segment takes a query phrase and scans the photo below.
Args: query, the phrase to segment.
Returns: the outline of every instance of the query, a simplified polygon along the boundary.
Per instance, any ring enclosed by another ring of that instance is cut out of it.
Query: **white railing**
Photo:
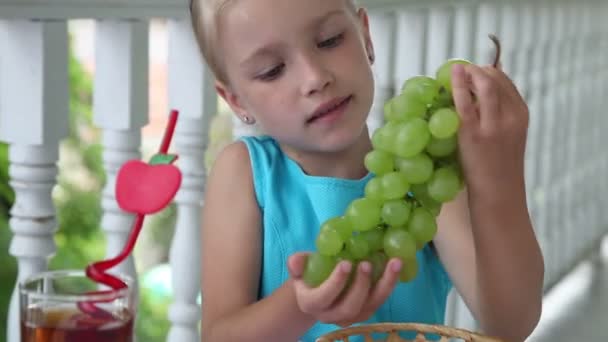
[[[48,259],[54,252],[55,210],[50,196],[57,176],[58,145],[67,133],[68,94],[67,89],[67,19],[96,18],[96,66],[94,98],[95,123],[103,129],[104,163],[108,178],[103,198],[104,217],[101,224],[108,237],[107,255],[115,255],[126,239],[132,218],[118,209],[112,192],[116,170],[125,160],[139,157],[140,129],[147,123],[148,83],[148,23],[153,16],[167,18],[169,31],[169,108],[179,108],[182,115],[177,128],[175,145],[185,179],[177,197],[178,217],[170,258],[175,296],[168,317],[172,325],[167,341],[198,341],[199,306],[195,303],[200,288],[199,269],[191,264],[199,255],[199,216],[205,180],[203,152],[207,144],[209,121],[217,111],[217,99],[209,72],[201,61],[190,29],[186,0],[58,0],[51,2],[40,0],[1,0],[0,5],[0,140],[10,143],[10,173],[16,196],[10,224],[14,234],[10,249],[19,266],[18,280],[46,269]],[[397,91],[405,79],[416,74],[432,73],[441,62],[450,57],[465,57],[477,63],[487,63],[492,49],[487,33],[496,33],[503,42],[503,64],[529,103],[531,114],[526,173],[530,208],[547,265],[545,288],[549,289],[585,255],[607,231],[607,224],[608,158],[601,152],[608,140],[603,132],[608,126],[608,118],[602,111],[608,107],[608,49],[608,2],[588,0],[567,1],[367,0],[362,3],[369,8],[376,55],[374,70],[377,78],[375,103],[369,121],[372,130],[382,124],[382,103]],[[474,324],[462,303],[454,294],[448,312],[448,324],[469,327]],[[19,341],[17,297],[14,293],[11,303],[8,334],[8,342]],[[129,259],[119,269],[135,276],[134,261]],[[250,131],[238,121],[234,121],[234,136]]]

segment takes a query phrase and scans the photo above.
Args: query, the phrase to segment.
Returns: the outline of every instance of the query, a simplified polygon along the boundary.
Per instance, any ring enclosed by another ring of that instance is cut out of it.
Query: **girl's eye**
[[[321,42],[316,45],[320,48],[329,48],[337,46],[343,39],[345,34],[341,33],[328,39]]]
[[[256,77],[257,78],[263,81],[270,81],[276,79],[282,72],[285,66],[284,64],[280,64],[261,74]]]

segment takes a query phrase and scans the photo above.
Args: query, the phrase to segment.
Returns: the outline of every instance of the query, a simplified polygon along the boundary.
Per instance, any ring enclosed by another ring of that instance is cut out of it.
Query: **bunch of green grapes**
[[[317,251],[308,257],[303,276],[305,282],[312,287],[320,285],[331,273],[338,261],[347,259],[354,264],[367,259],[372,265],[372,281],[376,282],[383,274],[387,261],[391,258],[399,258],[404,263],[399,278],[403,283],[414,279],[418,270],[416,253],[434,238],[437,231],[436,219],[443,204],[454,199],[465,186],[458,159],[458,132],[460,125],[460,117],[455,108],[452,95],[451,68],[455,63],[470,64],[464,59],[449,59],[439,67],[434,78],[429,76],[415,76],[405,81],[399,94],[386,102],[384,107],[385,123],[372,134],[373,149],[364,157],[365,166],[374,176],[366,185],[363,197],[353,200],[341,216],[330,218],[322,224],[316,240]],[[494,64],[498,64],[499,46],[496,40],[497,54]]]

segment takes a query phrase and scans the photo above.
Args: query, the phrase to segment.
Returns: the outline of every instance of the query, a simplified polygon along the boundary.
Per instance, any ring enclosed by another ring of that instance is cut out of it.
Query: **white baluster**
[[[604,108],[608,107],[608,103],[605,94],[608,94],[608,59],[602,58],[601,60],[602,70],[600,74],[602,78],[600,84],[598,91],[601,95],[602,102],[598,107],[599,115],[601,119],[598,125],[598,129],[600,137],[600,142],[603,144],[608,143],[608,139],[603,128],[608,127],[608,116],[604,115]],[[600,15],[598,15],[598,21],[600,21],[600,47],[599,56],[604,56],[608,54],[608,22],[604,19],[608,14],[608,4],[603,2],[600,8]],[[608,177],[599,177],[599,186],[596,187],[597,189],[595,198],[607,198],[603,196],[608,192]],[[601,162],[601,172],[597,174],[604,174],[608,173],[608,158],[605,158],[604,153],[598,153],[598,158]],[[608,210],[604,210],[607,206],[603,206],[601,212],[600,221],[605,223],[608,219]],[[604,234],[608,233],[604,225],[602,228]],[[605,199],[603,203],[607,203]]]
[[[571,76],[567,82],[567,90],[568,111],[560,112],[560,117],[562,137],[560,150],[565,152],[564,158],[560,158],[554,165],[562,170],[558,173],[565,179],[565,184],[561,184],[559,196],[567,196],[570,208],[565,212],[571,214],[566,217],[559,217],[570,224],[559,227],[560,237],[556,247],[561,251],[561,258],[555,261],[567,267],[571,265],[573,256],[576,254],[577,244],[582,238],[579,234],[577,242],[568,235],[568,226],[581,227],[583,222],[583,209],[579,201],[582,190],[581,185],[581,159],[577,154],[585,138],[579,133],[584,127],[582,121],[589,115],[584,110],[584,105],[586,94],[583,93],[583,86],[584,76],[581,72],[581,62],[585,60],[585,53],[573,50],[581,47],[581,42],[585,40],[582,28],[583,22],[581,7],[577,6],[572,13],[570,25],[573,36],[576,40],[572,39]],[[561,168],[569,168],[565,170]]]
[[[107,238],[106,257],[113,257],[120,253],[132,229],[133,215],[122,211],[116,202],[115,195],[116,176],[119,169],[128,160],[140,158],[141,128],[147,123],[148,113],[148,26],[146,22],[114,20],[96,22],[96,70],[94,82],[94,118],[96,125],[103,129],[103,159],[107,182],[103,191],[102,207],[104,211],[101,224]],[[134,278],[136,294],[138,287],[137,275],[132,255],[110,271],[129,275]]]
[[[214,89],[214,81],[210,71],[203,62],[188,21],[170,20],[169,25],[170,52],[169,57],[169,94],[171,107],[180,111],[175,140],[177,151],[180,157],[179,163],[183,176],[183,184],[176,198],[177,206],[177,216],[175,233],[170,252],[170,258],[174,298],[169,311],[169,319],[172,324],[166,340],[172,342],[191,342],[200,341],[198,327],[201,317],[200,308],[196,301],[200,290],[200,231],[201,221],[200,217],[206,177],[204,159],[204,153],[207,146],[210,122],[217,111],[217,95]]]
[[[604,112],[604,108],[608,107],[608,102],[605,95],[608,93],[608,59],[599,57],[599,62],[601,70],[598,74],[598,82],[597,93],[600,94],[600,100],[597,107],[599,120],[596,126],[597,133],[596,146],[598,146],[598,150],[596,154],[599,165],[598,170],[595,175],[608,173],[608,161],[603,152],[602,144],[608,143],[604,128],[608,126],[608,119]],[[598,28],[598,56],[605,56],[608,52],[608,22],[604,19],[608,14],[608,4],[602,3],[596,17]],[[598,183],[595,187],[594,198],[604,198],[603,202],[597,203],[599,212],[598,222],[606,222],[608,215],[606,209],[608,202],[604,196],[608,189],[608,177],[598,177],[594,176]],[[596,236],[602,236],[608,233],[607,227],[603,225],[597,229],[598,231]]]
[[[583,136],[578,133],[581,127],[581,116],[587,116],[581,111],[582,103],[586,94],[579,94],[581,90],[580,85],[581,78],[576,76],[578,67],[575,59],[584,59],[584,54],[578,54],[573,50],[581,39],[580,25],[584,25],[578,9],[580,7],[564,9],[568,15],[560,21],[559,25],[565,25],[566,34],[568,35],[563,56],[553,56],[553,64],[556,68],[562,62],[564,57],[570,61],[567,76],[554,86],[560,86],[560,100],[556,99],[557,103],[555,114],[556,129],[552,130],[554,137],[552,149],[553,158],[551,167],[552,171],[552,187],[555,191],[550,198],[552,212],[549,227],[557,232],[556,238],[553,245],[556,256],[552,261],[558,274],[568,270],[572,266],[578,250],[577,244],[582,239],[580,235],[574,240],[570,233],[573,228],[578,236],[577,227],[581,226],[581,218],[578,197],[581,192],[580,183],[580,172],[582,165],[578,165],[580,161],[576,154]],[[583,99],[578,97],[583,95]]]
[[[498,37],[500,39],[502,48],[501,59],[502,68],[505,73],[511,77],[517,73],[517,62],[516,55],[518,43],[524,33],[521,29],[520,18],[518,11],[518,5],[514,3],[504,3],[501,7],[499,24],[500,22],[500,27],[497,31]]]
[[[472,60],[474,55],[474,47],[473,43],[474,29],[477,18],[475,14],[475,7],[465,3],[459,3],[457,7],[454,10],[454,20],[453,27],[454,33],[451,57]]]
[[[500,24],[499,22],[500,18],[498,11],[498,5],[494,3],[489,2],[480,4],[477,15],[477,28],[475,38],[476,46],[474,63],[484,65],[492,63],[495,52],[493,44],[487,35],[492,34],[496,34]]]
[[[589,210],[591,206],[587,199],[590,194],[587,191],[587,182],[593,178],[588,178],[588,166],[591,161],[591,147],[588,140],[592,135],[592,128],[593,108],[590,104],[594,101],[591,97],[593,92],[592,85],[592,65],[594,48],[589,44],[596,44],[590,41],[591,29],[591,8],[588,4],[578,8],[578,18],[577,33],[578,39],[575,46],[577,54],[575,58],[577,62],[575,72],[578,76],[573,95],[577,100],[577,107],[571,115],[576,124],[572,129],[574,135],[570,137],[570,151],[571,155],[569,169],[575,172],[576,178],[564,195],[574,201],[570,206],[571,210],[570,215],[576,218],[574,224],[567,227],[567,239],[574,242],[567,255],[571,264],[576,262],[579,256],[584,250],[586,246],[592,246],[594,242],[574,227],[591,227]]]
[[[594,222],[591,235],[594,240],[599,240],[604,233],[602,212],[605,207],[606,200],[600,201],[596,200],[604,197],[602,192],[606,177],[597,177],[597,175],[604,174],[605,170],[603,167],[604,161],[602,150],[602,145],[604,141],[603,136],[605,124],[603,110],[608,104],[605,100],[603,82],[606,77],[604,50],[605,40],[607,36],[604,30],[604,23],[603,16],[606,15],[606,6],[602,5],[596,11],[592,13],[593,31],[593,36],[591,39],[594,46],[594,50],[595,60],[593,64],[594,70],[593,92],[589,95],[593,98],[593,106],[592,113],[593,117],[592,140],[591,144],[592,150],[590,153],[594,163],[588,182],[590,204],[593,208],[593,218]]]
[[[393,77],[393,62],[395,54],[394,47],[394,31],[395,29],[394,16],[388,13],[379,11],[371,11],[369,16],[370,18],[370,27],[371,35],[374,46],[374,51],[375,59],[372,67],[375,77],[375,87],[374,102],[367,120],[370,136],[379,127],[384,123],[384,105],[387,100],[394,95],[395,90],[393,87],[394,82]]]
[[[527,195],[532,219],[535,223],[539,210],[538,196],[539,184],[535,177],[537,165],[537,159],[536,147],[538,143],[540,135],[540,118],[536,115],[532,115],[531,103],[529,103],[531,82],[530,71],[532,67],[531,51],[533,50],[535,36],[531,34],[520,34],[517,40],[518,46],[514,57],[516,66],[515,70],[515,74],[511,76],[518,87],[524,99],[528,104],[530,112],[527,144],[525,158],[525,177],[528,188]],[[535,26],[534,27],[535,19],[531,4],[526,3],[517,5],[517,10],[519,18],[520,32],[534,32]],[[538,232],[539,227],[535,226]],[[540,242],[542,248],[543,241]]]
[[[453,16],[452,9],[446,6],[438,6],[430,8],[427,26],[427,50],[425,67],[427,76],[435,77],[436,71],[450,56],[451,52],[451,43],[453,40],[452,33],[454,25],[452,20]]]
[[[9,252],[18,259],[18,282],[36,273],[46,270],[49,259],[56,249],[53,237],[56,227],[56,214],[51,195],[56,182],[59,141],[67,135],[68,97],[67,63],[68,59],[67,26],[65,21],[0,21],[0,42],[3,49],[0,55],[0,97],[0,140],[10,143],[10,183],[17,195],[11,214],[10,225],[14,233]],[[18,291],[16,286],[11,299],[8,322],[7,341],[20,341]]]
[[[427,19],[427,15],[425,11],[416,9],[409,9],[405,8],[398,11],[396,15],[397,19],[397,26],[395,61],[395,72],[394,87],[395,91],[400,91],[403,84],[407,79],[413,76],[424,74],[425,70],[425,60],[426,38],[425,31]]]

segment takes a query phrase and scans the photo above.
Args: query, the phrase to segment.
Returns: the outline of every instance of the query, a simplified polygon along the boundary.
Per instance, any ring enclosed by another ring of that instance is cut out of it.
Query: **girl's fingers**
[[[298,302],[302,311],[309,314],[315,314],[324,310],[331,306],[339,296],[343,290],[348,280],[352,267],[352,263],[348,261],[340,261],[326,280],[317,287],[313,288],[309,286],[301,279],[294,279],[293,285],[298,297]]]
[[[371,276],[372,266],[370,262],[366,261],[363,261],[359,263],[356,276],[348,291],[326,314],[327,316],[332,318],[333,321],[348,321],[352,320],[358,316],[368,299],[371,283]]]
[[[478,111],[473,99],[471,85],[468,79],[468,75],[463,65],[456,64],[452,66],[452,93],[456,109],[460,116],[462,121],[465,126],[475,123],[479,120],[479,116]]]
[[[309,253],[299,252],[292,255],[288,258],[287,264],[288,270],[290,274],[293,278],[300,278],[303,274],[306,263],[306,260]]]
[[[496,83],[500,85],[504,98],[510,101],[517,103],[525,103],[523,97],[512,80],[501,70],[490,67],[483,68],[488,75],[494,79]]]
[[[497,129],[501,114],[500,109],[500,85],[480,67],[475,65],[467,65],[465,68],[466,72],[470,75],[471,83],[471,89],[475,96],[479,109],[480,128],[487,133],[491,134]]]
[[[400,272],[403,266],[403,262],[397,258],[392,258],[386,265],[385,270],[381,278],[379,279],[369,297],[367,305],[375,311],[377,307],[381,306],[392,292],[399,279]]]

